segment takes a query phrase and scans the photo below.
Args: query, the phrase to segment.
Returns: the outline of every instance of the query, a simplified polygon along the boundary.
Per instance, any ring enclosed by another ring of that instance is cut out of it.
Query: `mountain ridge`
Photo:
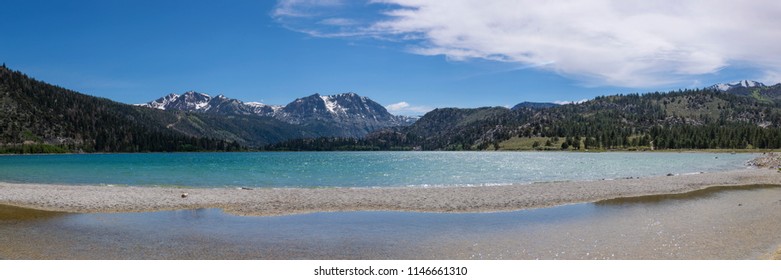
[[[549,102],[535,102],[525,101],[520,103],[519,103],[512,107],[511,110],[518,110],[524,108],[539,108],[537,109],[546,108],[550,108],[560,106],[562,105],[560,104]]]
[[[737,149],[750,148],[781,149],[781,84],[770,86],[742,81],[724,92],[716,88],[602,96],[584,102],[554,106],[540,106],[530,103],[511,109],[503,107],[488,107],[467,109],[441,108],[431,111],[410,126],[369,127],[366,121],[379,121],[376,112],[388,112],[384,107],[354,93],[324,96],[316,94],[296,99],[287,105],[278,107],[197,93],[167,95],[146,106],[135,106],[83,94],[35,80],[17,71],[0,66],[0,152],[128,152],[218,150],[239,150],[241,146],[264,147],[273,150],[391,149],[396,150],[488,150],[508,147],[509,142],[528,142],[529,148],[565,150],[658,149]],[[279,114],[278,118],[291,118],[288,122],[256,112],[271,108],[263,114]],[[148,109],[169,106],[171,110]],[[365,134],[361,139],[349,135]],[[341,124],[333,123],[341,118]]]
[[[178,128],[186,126],[189,122],[180,119],[190,119],[185,116],[132,106],[107,99],[87,95],[33,79],[18,71],[13,71],[4,66],[0,70],[0,110],[3,114],[0,118],[0,153],[47,153],[70,152],[145,152],[209,150],[216,151],[228,151],[241,149],[240,145],[228,137],[214,138],[203,135],[188,134]]]
[[[321,95],[317,93],[304,97],[300,97],[284,106],[274,105],[268,105],[258,102],[246,102],[236,99],[228,98],[223,95],[212,97],[207,94],[194,91],[189,91],[182,94],[170,94],[144,104],[136,104],[140,106],[164,110],[176,110],[180,111],[227,115],[251,115],[274,118],[286,123],[311,127],[319,126],[329,131],[327,134],[338,137],[361,137],[375,130],[398,126],[408,126],[416,119],[402,116],[396,116],[389,113],[385,107],[366,97],[351,92],[331,95]]]
[[[741,80],[736,82],[730,83],[718,83],[706,88],[707,89],[713,89],[723,91],[729,91],[738,88],[749,88],[762,87],[766,87],[766,85],[760,82],[755,81],[751,80]]]
[[[319,149],[348,149],[343,146],[367,149],[423,150],[484,150],[507,149],[548,150],[617,150],[692,149],[743,149],[747,148],[778,149],[781,145],[781,85],[763,86],[756,84],[751,87],[737,87],[724,91],[713,88],[678,90],[664,93],[626,94],[599,96],[587,101],[557,106],[517,106],[512,109],[504,107],[462,108],[440,108],[427,113],[414,124],[401,130],[376,132],[357,142],[323,139],[302,145],[283,142],[273,145],[269,149],[294,150],[305,150],[311,147]]]
[[[61,152],[130,152],[213,151],[244,150],[292,139],[338,136],[339,129],[325,122],[309,123],[302,125],[289,124],[274,118],[254,115],[222,114],[173,110],[167,111],[121,103],[104,98],[87,95],[36,80],[18,71],[0,67],[0,128],[0,153]],[[239,104],[222,96],[207,100],[202,95],[192,94],[189,101],[192,110],[203,109],[211,102],[215,110]],[[174,100],[174,95],[167,95],[170,100]]]

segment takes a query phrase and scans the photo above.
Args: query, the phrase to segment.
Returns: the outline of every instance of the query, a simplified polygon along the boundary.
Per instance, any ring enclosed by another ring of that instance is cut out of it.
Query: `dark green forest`
[[[214,138],[196,137],[169,129],[164,124],[176,123],[181,116],[150,109],[127,105],[106,99],[86,95],[35,80],[17,71],[12,71],[3,65],[0,69],[0,136],[0,153],[51,153],[74,152],[162,152],[185,151],[233,151],[243,149],[237,142]]]

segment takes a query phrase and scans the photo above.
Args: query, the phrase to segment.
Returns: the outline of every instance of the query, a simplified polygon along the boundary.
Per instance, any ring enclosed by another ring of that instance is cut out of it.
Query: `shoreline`
[[[230,189],[138,187],[25,184],[0,182],[0,204],[40,210],[75,213],[145,212],[208,208],[219,208],[230,214],[252,216],[272,216],[324,212],[365,211],[402,211],[456,213],[479,212],[500,212],[549,207],[568,204],[594,202],[612,199],[652,195],[684,193],[713,187],[755,185],[781,185],[781,175],[775,170],[764,168],[748,168],[719,172],[683,175],[587,181],[550,182],[499,186],[422,188],[418,187],[372,188],[340,188],[306,189],[280,188]],[[184,199],[182,193],[188,193]]]

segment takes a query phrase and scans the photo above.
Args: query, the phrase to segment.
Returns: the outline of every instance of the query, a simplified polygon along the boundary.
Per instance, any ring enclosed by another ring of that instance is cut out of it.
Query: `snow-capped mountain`
[[[208,109],[208,104],[211,99],[208,95],[203,94],[192,91],[189,91],[181,95],[173,94],[173,93],[146,104],[141,105],[145,106],[165,110],[203,111]]]
[[[386,108],[366,97],[362,97],[354,93],[346,93],[334,95],[323,95],[315,94],[300,98],[284,106],[276,106],[255,102],[245,102],[220,95],[215,97],[192,91],[180,95],[171,94],[151,102],[139,105],[164,110],[172,110],[229,115],[254,115],[274,118],[295,125],[303,125],[309,127],[321,127],[325,130],[334,133],[323,133],[324,136],[343,136],[360,137],[372,131],[389,127],[410,125],[415,119],[390,114]]]
[[[145,104],[138,104],[141,106],[165,110],[175,110],[193,112],[211,113],[232,114],[239,114],[246,115],[253,114],[271,116],[276,111],[282,108],[279,106],[271,106],[256,102],[245,103],[239,100],[228,98],[223,95],[212,97],[206,94],[193,91],[189,91],[180,95],[173,93]]]
[[[366,97],[362,97],[354,93],[344,93],[335,95],[324,95],[314,94],[303,98],[299,98],[283,107],[278,115],[278,118],[294,123],[315,119],[317,120],[346,119],[352,118],[392,122],[396,121],[396,117],[388,112],[386,108]]]
[[[765,87],[766,85],[760,82],[753,81],[749,80],[743,80],[738,82],[730,83],[721,83],[708,87],[708,89],[716,89],[722,91],[729,91],[738,88],[746,88]]]

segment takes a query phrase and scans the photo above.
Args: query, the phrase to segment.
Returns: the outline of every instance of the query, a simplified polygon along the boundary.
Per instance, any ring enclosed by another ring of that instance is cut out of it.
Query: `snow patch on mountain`
[[[264,104],[259,102],[245,102],[244,104],[254,107],[259,107],[268,106]]]
[[[321,100],[322,99],[327,110],[332,113],[336,113],[336,109],[338,106],[335,101],[332,100],[330,96],[320,96]]]
[[[147,107],[165,110],[175,110],[230,115],[253,115],[274,118],[292,124],[304,124],[320,126],[324,124],[332,131],[336,130],[343,131],[339,136],[346,136],[359,137],[375,130],[389,127],[410,125],[416,119],[390,114],[386,108],[366,97],[362,97],[354,93],[347,93],[332,95],[324,95],[314,94],[310,96],[299,98],[285,106],[269,105],[259,102],[245,102],[220,95],[213,98],[206,94],[191,91],[180,95],[170,94],[157,100],[141,105]]]
[[[711,89],[715,89],[721,91],[728,91],[737,88],[748,88],[761,87],[765,87],[766,85],[760,82],[748,80],[742,80],[737,82],[731,83],[722,83],[716,84],[710,87],[707,88]]]

